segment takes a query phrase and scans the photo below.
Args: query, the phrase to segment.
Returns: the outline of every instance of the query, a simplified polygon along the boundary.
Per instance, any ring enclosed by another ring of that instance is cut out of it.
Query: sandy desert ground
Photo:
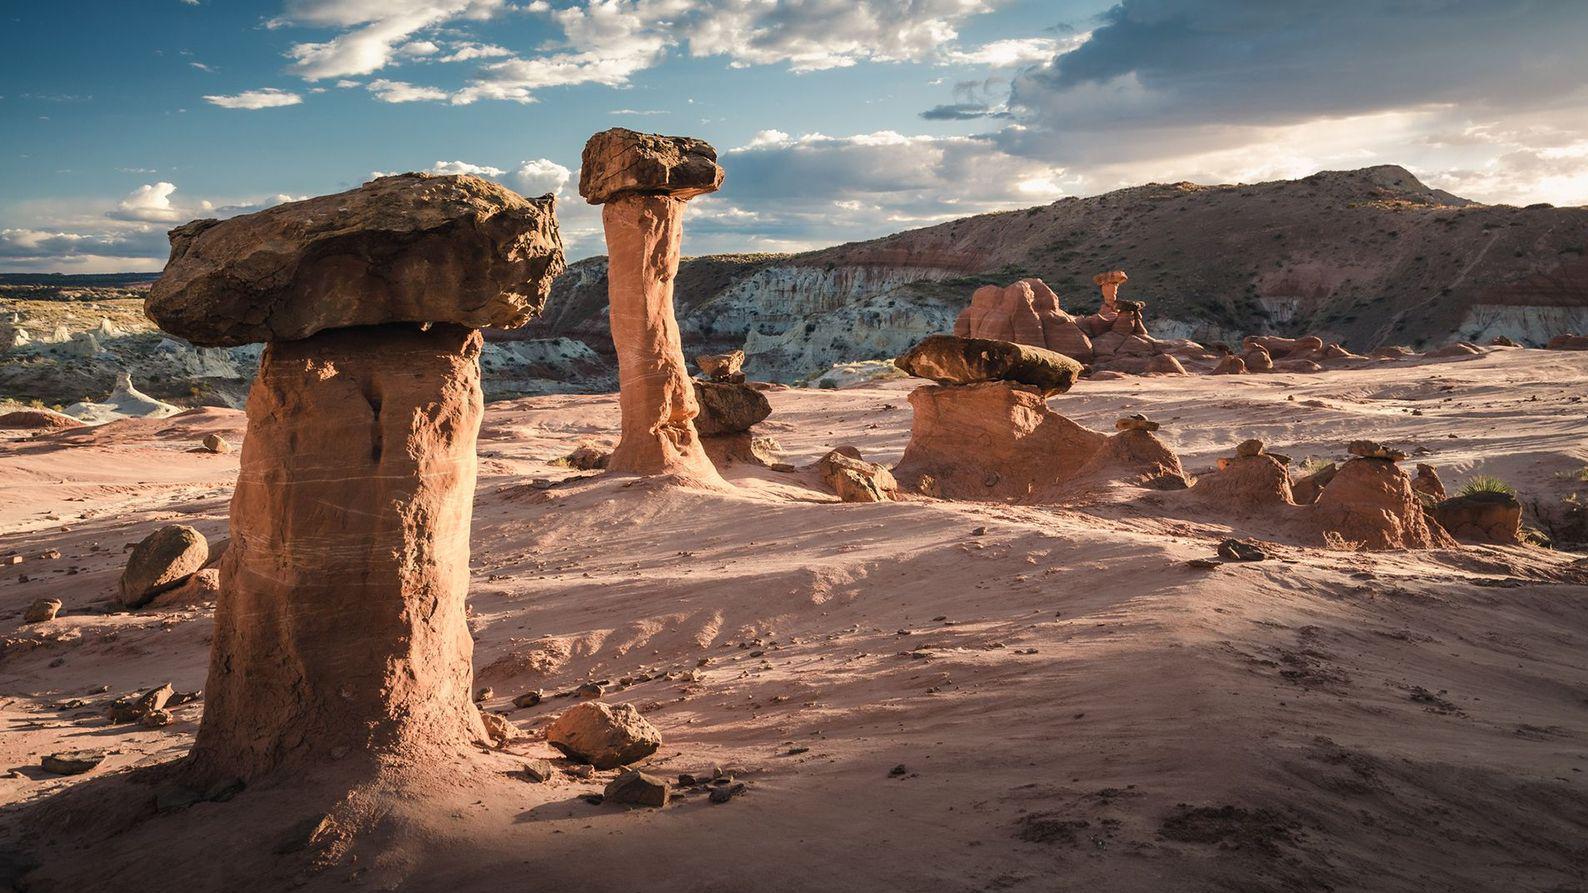
[[[109,725],[102,708],[112,698],[170,681],[181,692],[203,688],[212,611],[202,606],[117,613],[113,596],[127,545],[174,519],[221,538],[237,457],[189,451],[207,431],[242,438],[242,414],[212,409],[0,443],[0,552],[25,556],[0,570],[0,801],[4,801],[0,877],[25,890],[273,889],[669,891],[1434,890],[1588,890],[1588,559],[1532,546],[1378,553],[1324,550],[1264,528],[1263,519],[1198,515],[1174,494],[1121,487],[1061,506],[932,501],[837,504],[810,473],[731,467],[732,493],[695,492],[551,465],[583,440],[613,442],[616,397],[553,396],[491,404],[482,435],[470,605],[477,678],[526,739],[432,771],[400,796],[362,790],[341,804],[318,801],[306,779],[249,787],[228,801],[156,812],[162,769],[190,746],[204,701],[183,705],[168,728]],[[1471,474],[1492,474],[1541,499],[1588,491],[1588,354],[1503,349],[1481,357],[1305,375],[1166,377],[1083,383],[1049,405],[1099,431],[1127,412],[1148,414],[1194,473],[1251,436],[1295,457],[1340,457],[1355,436],[1389,441],[1436,465],[1452,490]],[[662,775],[730,770],[748,789],[724,805],[688,792],[660,811],[584,803],[614,772],[531,783],[515,773],[526,756],[556,756],[535,734],[573,700],[555,696],[587,680],[608,680],[606,700],[637,705],[666,741],[646,767]],[[838,390],[775,390],[765,431],[802,467],[836,444],[855,443],[870,460],[896,461],[910,430],[907,380]],[[1265,542],[1272,559],[1199,571],[1185,566],[1232,532]],[[42,754],[87,746],[112,750],[95,773],[63,779],[38,769]],[[66,603],[58,620],[22,626],[21,610],[43,595]],[[545,689],[541,706],[514,710],[513,696]],[[332,833],[355,814],[360,834]]]

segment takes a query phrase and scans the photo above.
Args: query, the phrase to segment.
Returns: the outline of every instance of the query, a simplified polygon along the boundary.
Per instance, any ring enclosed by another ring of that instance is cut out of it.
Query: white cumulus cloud
[[[246,91],[233,95],[206,95],[202,98],[207,102],[223,108],[253,110],[295,105],[302,102],[302,97],[298,94],[274,88]]]

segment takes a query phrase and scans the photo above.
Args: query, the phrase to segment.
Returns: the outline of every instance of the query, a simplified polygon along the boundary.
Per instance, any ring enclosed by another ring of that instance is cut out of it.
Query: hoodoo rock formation
[[[1351,459],[1345,462],[1319,494],[1312,510],[1316,524],[1326,538],[1340,544],[1370,550],[1449,548],[1457,545],[1440,525],[1428,517],[1412,485],[1412,480],[1397,464],[1405,454],[1372,441],[1358,440],[1350,444]]]
[[[679,262],[684,201],[719,188],[724,177],[712,146],[698,139],[645,134],[617,127],[592,136],[583,150],[579,192],[590,204],[600,204],[609,257],[608,284],[610,327],[618,361],[622,434],[607,467],[612,471],[651,475],[676,475],[683,481],[725,487],[700,441],[694,422],[700,410],[687,369],[673,303],[673,290]]]
[[[465,615],[471,510],[476,476],[475,444],[482,410],[479,325],[518,325],[538,311],[563,260],[552,198],[531,201],[478,178],[406,175],[378,179],[348,194],[290,204],[220,223],[191,224],[173,231],[173,263],[150,295],[148,313],[172,333],[203,344],[268,339],[250,395],[228,546],[220,565],[221,580],[203,719],[194,748],[194,769],[201,775],[244,779],[333,759],[371,768],[455,753],[488,736],[471,696],[471,641]]]
[[[1093,279],[1094,283],[1099,286],[1102,300],[1101,309],[1103,313],[1112,313],[1117,312],[1117,295],[1119,286],[1129,279],[1124,271],[1118,269],[1097,274]]]
[[[955,321],[954,334],[961,337],[1005,341],[1047,348],[1086,363],[1091,362],[1093,353],[1090,339],[1070,315],[1061,309],[1057,296],[1041,279],[1022,279],[1004,288],[991,285],[980,287],[973,293],[970,304]]]

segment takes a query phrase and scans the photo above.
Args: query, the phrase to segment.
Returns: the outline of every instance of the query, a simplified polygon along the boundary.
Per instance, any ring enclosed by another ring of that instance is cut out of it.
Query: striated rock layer
[[[441,325],[427,332],[396,325],[338,330],[267,347],[249,398],[239,477],[231,508],[231,540],[224,557],[204,718],[193,753],[197,769],[215,777],[250,778],[284,766],[335,759],[417,761],[484,737],[470,694],[472,644],[465,618],[471,509],[476,476],[475,443],[483,407],[478,362],[482,341],[478,331]]]

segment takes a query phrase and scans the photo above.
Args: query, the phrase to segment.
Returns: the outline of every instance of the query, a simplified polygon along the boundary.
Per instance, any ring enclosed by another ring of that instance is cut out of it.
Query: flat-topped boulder
[[[716,191],[722,185],[724,172],[717,162],[716,150],[704,140],[688,137],[641,133],[623,128],[614,128],[594,135],[587,143],[582,153],[579,192],[590,204],[603,204],[623,194],[662,195],[685,199]]]
[[[941,384],[958,385],[998,381],[1028,385],[1037,389],[1045,396],[1068,391],[1084,369],[1080,363],[1062,354],[1041,348],[1004,341],[934,334],[924,339],[894,361],[897,367],[913,376],[929,379]]]
[[[552,195],[530,200],[483,178],[413,173],[379,178],[347,192],[290,203],[227,220],[196,220],[170,231],[171,259],[146,300],[144,313],[162,329],[201,346],[232,346],[258,342],[304,339],[326,329],[395,323],[453,323],[473,328],[522,326],[542,310],[551,282],[564,266]]]

